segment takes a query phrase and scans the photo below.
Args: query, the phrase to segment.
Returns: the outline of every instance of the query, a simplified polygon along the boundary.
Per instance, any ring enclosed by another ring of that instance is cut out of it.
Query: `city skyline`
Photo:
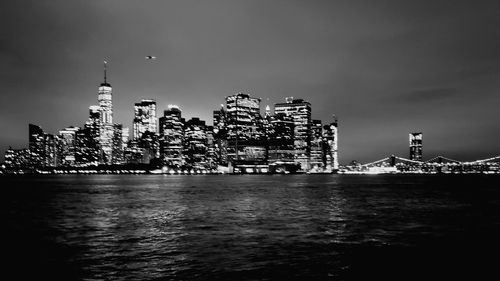
[[[29,123],[29,147],[21,149],[9,148],[5,153],[5,161],[2,165],[2,169],[9,173],[22,173],[26,171],[39,173],[56,172],[60,169],[86,169],[99,168],[126,169],[129,173],[143,168],[155,173],[189,173],[193,174],[220,173],[283,173],[298,172],[333,173],[339,171],[338,152],[338,120],[334,115],[331,123],[311,119],[311,104],[303,99],[286,98],[286,103],[274,104],[275,112],[271,113],[269,105],[265,109],[265,115],[261,115],[261,99],[241,92],[225,97],[226,104],[213,111],[213,126],[208,125],[197,116],[187,120],[182,117],[182,111],[177,105],[169,105],[162,117],[157,118],[156,100],[144,99],[134,105],[133,136],[129,140],[130,130],[119,123],[113,122],[113,89],[107,78],[107,61],[104,61],[103,81],[98,88],[98,105],[89,105],[89,117],[83,126],[70,126],[62,130],[56,135],[43,130],[40,126]]]
[[[55,1],[50,3],[2,3],[2,12],[10,11],[1,20],[4,41],[0,49],[2,61],[1,75],[1,158],[8,145],[18,148],[27,146],[27,123],[33,123],[52,133],[72,125],[81,125],[86,118],[89,105],[95,104],[95,88],[102,80],[101,60],[109,58],[110,70],[108,79],[113,86],[114,120],[132,129],[133,105],[144,98],[156,99],[160,112],[170,104],[179,104],[186,119],[196,116],[211,123],[211,110],[218,107],[223,98],[240,91],[262,98],[262,107],[280,102],[287,96],[306,99],[314,105],[311,118],[326,120],[334,113],[341,119],[340,158],[343,163],[356,159],[363,162],[381,158],[390,154],[407,155],[407,133],[417,131],[425,134],[425,158],[442,154],[458,159],[471,160],[500,154],[495,138],[500,130],[495,113],[498,97],[499,39],[495,14],[498,4],[489,1],[465,2],[422,1],[406,5],[388,1],[376,6],[368,2],[356,4],[318,2],[311,6],[292,1],[275,4],[212,1],[208,4],[172,2],[167,3],[149,2],[145,4],[105,1],[83,3],[78,1],[68,3]],[[157,60],[145,60],[145,55],[155,55]],[[221,17],[220,6],[229,17]]]

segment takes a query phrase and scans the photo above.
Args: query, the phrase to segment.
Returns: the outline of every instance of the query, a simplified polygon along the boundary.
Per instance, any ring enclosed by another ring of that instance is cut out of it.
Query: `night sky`
[[[461,160],[471,160],[500,155],[500,125],[498,116],[500,101],[500,1],[333,1],[208,1],[82,1],[16,1],[1,1],[0,8],[0,153],[3,159],[4,149],[27,147],[28,123],[35,123],[52,134],[69,125],[82,126],[88,116],[88,107],[97,103],[97,87],[102,81],[102,60],[108,59],[108,81],[113,87],[114,121],[130,127],[133,116],[133,104],[143,98],[156,98],[159,116],[168,104],[179,104],[186,118],[197,116],[212,124],[212,111],[219,108],[225,97],[239,91],[262,98],[262,107],[283,101],[286,96],[306,99],[312,103],[313,117],[330,123],[332,114],[339,116],[339,155],[341,164],[354,159],[365,162],[379,159],[391,154],[408,157],[408,132],[419,131],[424,133],[424,160],[440,154]],[[146,55],[157,55],[157,60],[144,60]]]

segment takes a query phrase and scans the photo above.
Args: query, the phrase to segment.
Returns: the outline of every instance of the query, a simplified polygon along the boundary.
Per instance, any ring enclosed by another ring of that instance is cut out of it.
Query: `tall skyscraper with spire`
[[[108,62],[104,61],[104,82],[100,84],[98,91],[98,98],[100,118],[99,123],[99,131],[100,157],[100,163],[105,164],[112,164],[113,140],[114,131],[113,124],[112,92],[112,87],[107,81],[107,63]]]

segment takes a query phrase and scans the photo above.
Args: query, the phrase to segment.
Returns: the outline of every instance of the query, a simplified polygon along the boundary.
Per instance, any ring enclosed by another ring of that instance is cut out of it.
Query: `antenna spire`
[[[108,61],[104,60],[104,83],[107,83],[107,62]]]

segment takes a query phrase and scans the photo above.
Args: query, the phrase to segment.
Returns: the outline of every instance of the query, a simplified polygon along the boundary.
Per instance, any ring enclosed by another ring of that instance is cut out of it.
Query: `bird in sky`
[[[156,58],[156,56],[146,56],[145,58],[148,60],[155,60]]]

